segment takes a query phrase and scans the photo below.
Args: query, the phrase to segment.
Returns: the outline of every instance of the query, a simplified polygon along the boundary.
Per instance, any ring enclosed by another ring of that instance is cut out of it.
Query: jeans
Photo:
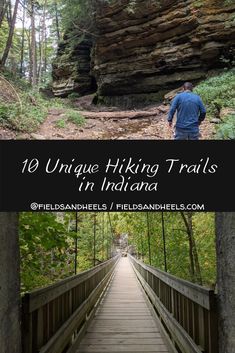
[[[176,127],[174,137],[175,140],[198,140],[199,138],[199,131],[194,132],[186,131],[181,129],[177,129]]]

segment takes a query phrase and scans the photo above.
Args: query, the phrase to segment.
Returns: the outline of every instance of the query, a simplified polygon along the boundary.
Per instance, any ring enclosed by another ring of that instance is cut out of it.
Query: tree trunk
[[[31,65],[31,29],[29,28],[26,32],[26,39],[27,41],[28,55],[29,60],[28,67],[29,74],[28,79],[29,83],[31,83],[31,76],[32,72]]]
[[[202,285],[202,282],[201,271],[198,256],[197,248],[195,240],[193,231],[192,216],[193,215],[192,212],[187,212],[188,217],[188,221],[189,225],[190,235],[192,246],[193,255],[195,268],[195,272],[196,282]]]
[[[42,72],[43,70],[43,75],[45,75],[47,70],[47,30],[46,26],[47,14],[47,7],[48,5],[47,0],[45,0],[43,14],[43,24],[42,33],[43,37],[42,44],[43,51],[42,55],[43,63],[43,67]]]
[[[144,249],[143,240],[143,236],[142,231],[140,237],[141,235],[141,261],[143,261],[144,257]]]
[[[201,285],[202,283],[201,271],[198,256],[196,244],[194,237],[193,231],[192,218],[192,212],[187,212],[185,216],[185,212],[181,212],[181,215],[185,224],[186,230],[188,236],[189,244],[189,253],[190,261],[191,273],[192,281],[197,283]]]
[[[32,86],[36,86],[37,82],[37,68],[36,49],[36,37],[35,18],[35,9],[34,0],[31,0],[30,8],[31,28],[31,32],[30,51],[30,82]]]
[[[38,51],[39,55],[37,69],[37,79],[39,84],[41,83],[42,73],[42,65],[43,49],[43,44],[42,37],[43,39],[41,27],[39,31],[38,46]]]
[[[168,270],[167,263],[167,259],[166,244],[165,227],[164,213],[162,212],[161,213],[162,232],[163,245],[164,261],[164,267],[166,273]]]
[[[75,239],[74,246],[75,244],[74,260],[74,272],[75,276],[77,274],[78,262],[78,222],[79,224],[78,212],[76,212],[75,215],[75,235],[76,233]]]
[[[93,225],[93,266],[96,266],[96,239],[97,223],[97,216],[96,212],[94,212]]]
[[[54,4],[55,10],[55,21],[56,27],[57,39],[59,45],[59,43],[61,38],[59,24],[59,19],[58,6],[56,0]]]
[[[2,24],[2,23],[5,17],[6,9],[6,1],[4,0],[0,0],[0,29]]]
[[[147,219],[147,234],[148,246],[148,250],[149,264],[152,265],[151,247],[151,242],[150,227],[149,217],[149,213],[147,211],[146,215]]]
[[[26,12],[25,5],[25,1],[23,0],[23,11],[22,28],[22,35],[21,46],[21,50],[20,67],[20,74],[22,78],[24,75],[24,56],[25,40],[25,22]]]
[[[18,10],[19,0],[16,0],[15,3],[14,9],[13,16],[11,20],[8,37],[1,61],[1,66],[4,67],[6,63],[12,44],[15,27],[16,22],[16,18]]]
[[[0,213],[0,269],[0,335],[1,353],[21,353],[20,313],[20,262],[18,238],[18,217],[16,213]]]
[[[104,217],[104,213],[102,213],[102,258],[103,262],[105,258],[105,226]]]
[[[217,273],[218,293],[219,315],[219,353],[235,353],[235,213],[216,213],[216,225],[217,247]]]
[[[11,0],[8,0],[7,4],[6,5],[6,17],[9,27],[10,28],[12,21],[12,7]]]
[[[39,38],[39,55],[38,74],[38,82],[41,83],[46,72],[47,64],[47,30],[46,26],[47,12],[47,0],[44,0],[43,8],[43,12],[40,23]]]
[[[192,282],[195,282],[195,270],[194,266],[193,251],[193,247],[190,235],[189,225],[188,224],[187,219],[184,213],[185,212],[181,212],[181,215],[185,225],[187,234],[188,235],[189,247],[189,251],[190,269],[190,274]]]

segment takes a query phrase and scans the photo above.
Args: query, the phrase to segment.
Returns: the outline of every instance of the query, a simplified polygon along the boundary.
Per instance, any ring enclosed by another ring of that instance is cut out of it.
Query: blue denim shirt
[[[170,123],[173,119],[175,113],[177,110],[177,115],[176,128],[185,130],[189,132],[197,132],[199,129],[199,123],[205,119],[206,114],[206,110],[201,99],[198,95],[193,93],[190,91],[185,91],[185,92],[178,94],[173,100],[170,111],[168,116],[168,120]]]

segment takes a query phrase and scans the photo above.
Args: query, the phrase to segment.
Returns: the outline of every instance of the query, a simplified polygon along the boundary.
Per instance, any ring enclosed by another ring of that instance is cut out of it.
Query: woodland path
[[[121,258],[115,271],[114,277],[110,284],[106,294],[101,303],[98,310],[78,348],[75,353],[90,353],[94,352],[99,353],[112,353],[116,352],[129,353],[169,352],[155,320],[147,303],[146,296],[143,292],[128,258]]]
[[[137,139],[151,139],[155,140],[164,139],[173,139],[173,131],[168,126],[166,121],[169,108],[168,106],[163,105],[159,106],[152,106],[143,110],[135,110],[123,111],[119,110],[109,111],[105,110],[93,111],[81,111],[81,113],[86,119],[86,123],[81,127],[70,122],[66,121],[66,127],[60,129],[57,124],[59,120],[63,119],[63,111],[59,110],[51,110],[49,116],[40,127],[38,134],[45,137],[45,139],[72,139],[79,140],[94,139],[98,140]],[[202,139],[212,139],[214,130],[214,125],[207,121],[202,124],[201,129]]]
[[[31,139],[56,140],[60,139],[77,140],[135,140],[133,139],[144,140],[166,140],[173,139],[173,129],[169,128],[167,122],[167,116],[170,106],[165,104],[149,106],[143,109],[127,110],[122,110],[115,107],[96,106],[91,104],[87,104],[85,96],[84,98],[85,103],[81,105],[80,100],[74,103],[76,110],[85,117],[85,124],[81,126],[75,124],[69,121],[66,117],[66,110],[62,108],[50,109],[48,116],[45,120],[39,127],[37,131],[33,133],[17,133],[6,128],[0,128],[0,139]],[[215,125],[211,123],[206,119],[201,126],[201,139],[205,140],[212,139],[215,131]],[[60,122],[64,123],[61,128]]]

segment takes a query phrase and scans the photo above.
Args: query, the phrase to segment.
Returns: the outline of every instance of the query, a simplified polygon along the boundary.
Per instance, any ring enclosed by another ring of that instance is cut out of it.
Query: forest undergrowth
[[[62,138],[72,138],[71,134],[67,134],[71,128],[71,124],[80,127],[86,126],[87,121],[83,114],[83,109],[79,104],[81,98],[73,95],[65,99],[53,97],[49,87],[42,89],[32,89],[30,85],[23,80],[13,76],[7,71],[0,76],[0,126],[7,128],[17,133],[39,133],[41,136],[41,127],[44,123],[47,130],[53,126]],[[225,139],[235,139],[235,69],[225,70],[218,75],[209,78],[196,86],[195,92],[201,96],[207,108],[207,121],[215,125],[215,135],[208,138]],[[104,106],[100,107],[88,106],[86,111],[113,111],[113,120],[117,118],[114,112],[123,112],[120,108],[113,107],[113,109]],[[54,110],[59,117],[53,124],[47,123],[48,118]],[[109,135],[109,130],[105,124],[102,124],[103,136]],[[86,138],[93,138],[93,130],[91,129],[85,137]],[[168,139],[168,135],[165,134],[157,138]],[[124,128],[121,126],[123,133],[127,132],[127,123]],[[204,133],[207,139],[212,132]],[[79,135],[73,137],[76,139],[84,137]],[[164,119],[166,119],[167,111],[166,109]],[[47,131],[47,135],[50,136],[50,131]],[[156,106],[160,104],[160,102],[156,102]],[[159,129],[155,125],[153,129]],[[207,124],[206,129],[211,124]],[[102,113],[100,118],[102,122]],[[96,130],[94,135],[98,134]],[[148,106],[143,109],[147,110]],[[112,125],[110,118],[110,126]],[[99,121],[99,115],[97,117]]]

